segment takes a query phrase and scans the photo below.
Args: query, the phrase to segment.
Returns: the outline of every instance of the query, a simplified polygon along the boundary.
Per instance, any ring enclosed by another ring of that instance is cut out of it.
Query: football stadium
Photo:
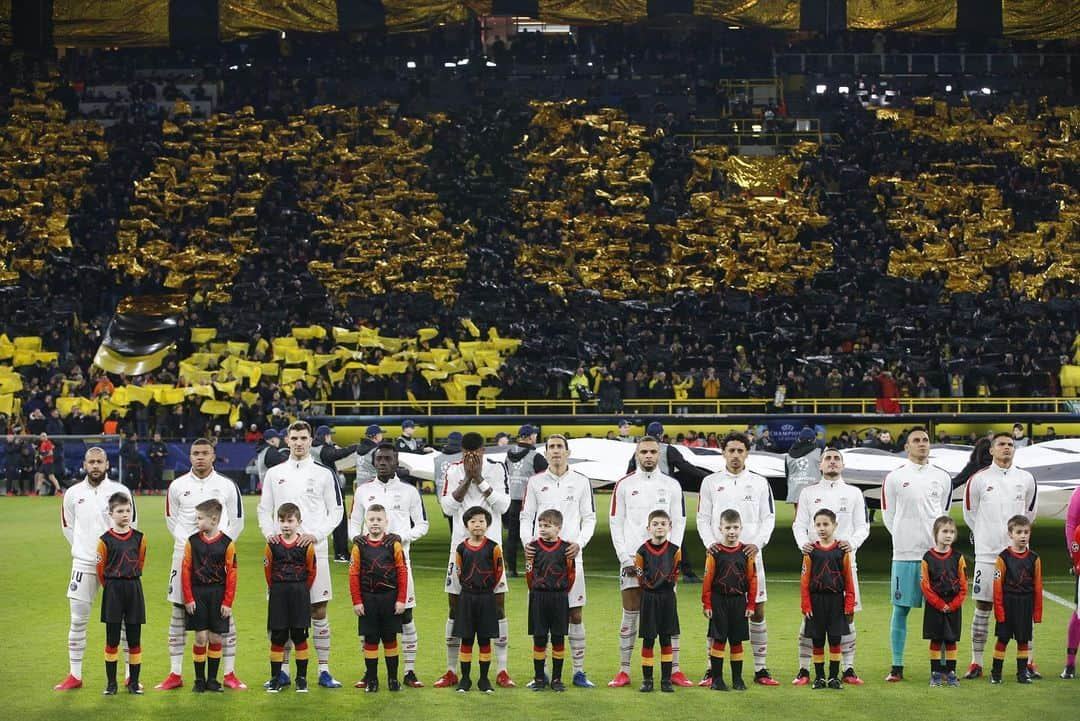
[[[400,717],[440,721],[475,714],[563,719],[746,716],[1074,718],[1080,708],[1080,171],[1080,4],[1065,0],[0,0],[0,403],[1,633],[10,661],[0,700],[14,719],[75,719],[116,712],[138,718]]]

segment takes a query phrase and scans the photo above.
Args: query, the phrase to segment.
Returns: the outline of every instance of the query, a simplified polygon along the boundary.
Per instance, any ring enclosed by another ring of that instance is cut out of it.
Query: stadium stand
[[[6,55],[0,152],[0,298],[0,409],[7,432],[29,431],[34,410],[74,433],[115,419],[123,430],[177,437],[240,435],[302,414],[358,412],[363,402],[384,401],[383,412],[406,412],[429,400],[474,401],[496,411],[502,398],[597,400],[583,409],[617,412],[629,401],[760,399],[769,410],[808,407],[798,399],[872,399],[877,411],[892,412],[898,398],[1076,397],[1080,369],[1080,231],[1077,200],[1080,117],[1068,84],[1023,88],[1023,73],[1042,78],[1046,66],[1017,64],[966,82],[1011,81],[1015,91],[944,91],[932,77],[874,104],[858,85],[880,89],[889,68],[854,75],[825,63],[797,84],[785,75],[812,54],[895,54],[950,53],[956,40],[899,34],[847,33],[826,40],[809,34],[600,25],[553,37],[534,32],[486,44],[476,26],[407,35],[277,36],[201,50],[149,49],[67,52],[54,63]],[[139,315],[142,299],[166,293],[175,341],[151,352],[161,364],[148,372],[126,373],[122,358],[100,367],[102,340],[117,337],[116,312]],[[1076,46],[1057,41],[1039,52],[1065,56],[1061,77],[1072,78]],[[814,121],[814,140],[777,141],[801,118]],[[1024,41],[998,41],[995,53],[1025,52]]]

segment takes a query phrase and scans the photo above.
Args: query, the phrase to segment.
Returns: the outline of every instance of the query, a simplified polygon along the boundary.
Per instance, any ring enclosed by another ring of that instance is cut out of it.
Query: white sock
[[[182,675],[186,636],[185,609],[173,604],[170,617],[168,636],[168,648],[170,663],[170,673],[177,675]]]
[[[841,636],[842,672],[850,668],[854,669],[854,662],[857,632],[854,621],[849,624],[850,632]]]
[[[767,667],[766,661],[768,638],[766,623],[764,620],[760,622],[750,621],[749,625],[750,639],[754,661],[754,666],[755,672],[759,671]]]
[[[313,642],[318,660],[318,669],[321,674],[324,671],[329,672],[330,640],[330,627],[329,620],[325,618],[323,619],[312,619]]]
[[[283,657],[282,664],[283,662],[282,670],[286,673],[288,673],[290,657],[290,654],[294,646],[291,638],[287,639],[283,647]]]
[[[985,646],[987,641],[990,617],[992,612],[989,610],[983,610],[976,608],[973,615],[971,629],[972,657],[972,663],[982,666],[983,664]]]
[[[1034,636],[1028,641],[1028,666],[1033,666],[1035,662],[1034,659]]]
[[[572,667],[574,673],[580,672],[584,672],[584,664],[586,644],[586,639],[584,625],[583,623],[570,623],[568,627],[568,640],[571,651]]]
[[[70,620],[68,644],[69,654],[69,672],[74,678],[82,679],[82,672],[83,660],[87,643],[87,631],[88,621],[91,609],[91,604],[80,600],[70,599]]]
[[[508,659],[508,632],[509,626],[507,618],[499,619],[498,625],[499,631],[499,637],[495,639],[493,643],[495,660],[498,671],[506,671]]]
[[[670,637],[672,657],[672,673],[678,672],[680,670],[679,661],[680,635],[674,635]]]
[[[456,673],[459,660],[459,656],[461,641],[459,637],[454,636],[454,619],[448,619],[446,623],[447,669]]]
[[[806,623],[804,618],[799,630],[798,643],[798,658],[799,670],[811,671],[812,655],[812,642],[805,632]]]
[[[127,641],[126,624],[122,624],[121,626],[120,647],[122,650],[125,666],[125,678],[130,677],[129,661],[130,657],[129,646]]]
[[[235,672],[237,637],[236,626],[234,617],[230,615],[228,632],[222,635],[222,666],[224,675],[228,675]]]
[[[620,655],[620,672],[630,673],[631,659],[637,637],[640,611],[630,611],[623,609],[619,633]]]
[[[415,621],[413,621],[402,625],[401,640],[403,668],[406,673],[415,669],[415,661],[417,652],[418,640],[418,635]]]

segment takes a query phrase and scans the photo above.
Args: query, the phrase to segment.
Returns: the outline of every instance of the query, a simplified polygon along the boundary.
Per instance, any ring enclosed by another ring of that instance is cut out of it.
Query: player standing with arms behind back
[[[204,501],[214,499],[221,503],[223,510],[219,529],[235,542],[243,531],[245,520],[240,490],[233,481],[214,469],[215,454],[212,442],[204,438],[193,441],[189,455],[192,470],[172,481],[167,492],[165,511],[167,526],[174,539],[174,546],[167,598],[172,605],[168,637],[170,674],[154,688],[161,690],[171,690],[183,686],[182,673],[187,624],[181,577],[185,548],[190,538],[199,532],[197,524],[197,506]],[[235,675],[236,632],[235,619],[231,614],[228,619],[228,632],[222,634],[223,646],[223,685],[228,688],[243,689],[247,687]]]
[[[972,531],[975,543],[975,565],[971,591],[976,605],[971,627],[972,645],[972,661],[964,679],[974,679],[982,676],[984,650],[988,634],[990,617],[993,611],[993,582],[995,565],[1000,552],[1010,544],[1007,522],[1012,516],[1022,514],[1033,522],[1037,514],[1038,499],[1036,482],[1030,473],[1013,465],[1014,441],[1012,433],[1000,432],[993,435],[990,446],[991,464],[971,475],[965,486],[963,512],[965,522]]]
[[[636,444],[635,455],[637,470],[620,479],[613,493],[609,516],[609,523],[612,542],[621,567],[620,582],[623,612],[620,627],[620,671],[608,684],[610,688],[630,685],[631,658],[639,628],[642,599],[642,591],[635,562],[636,552],[650,537],[649,518],[653,511],[665,511],[671,521],[667,538],[677,547],[682,545],[686,522],[685,506],[681,487],[677,481],[658,470],[661,445],[655,437],[645,436]],[[680,635],[676,633],[670,639],[672,650],[672,683],[676,683],[676,676],[682,675],[678,668],[677,644]]]
[[[83,463],[87,478],[68,489],[64,495],[61,510],[61,530],[71,547],[72,567],[67,595],[70,607],[70,623],[68,639],[69,659],[69,675],[53,689],[59,691],[74,690],[82,687],[82,667],[86,644],[87,627],[92,604],[100,585],[96,569],[97,540],[110,528],[109,515],[109,498],[116,493],[131,494],[127,487],[108,478],[108,461],[105,451],[99,447],[91,447],[86,451]],[[137,519],[133,504],[130,524],[135,528]]]
[[[349,518],[349,538],[361,536],[365,529],[366,510],[375,504],[384,507],[388,524],[384,530],[400,538],[408,573],[405,609],[401,617],[401,647],[404,672],[402,683],[411,688],[423,687],[415,672],[415,661],[418,643],[418,637],[414,614],[416,603],[415,588],[409,555],[412,543],[426,535],[430,527],[423,502],[416,487],[402,481],[396,474],[398,466],[398,452],[394,445],[384,442],[376,447],[372,457],[377,476],[370,481],[357,485]]]
[[[754,556],[756,560],[756,593],[754,613],[749,624],[750,643],[754,659],[754,683],[774,687],[779,683],[770,676],[766,661],[768,635],[765,617],[765,603],[767,599],[763,549],[770,539],[775,526],[775,507],[771,488],[765,478],[748,470],[746,464],[750,443],[744,434],[732,432],[726,435],[720,444],[725,460],[725,469],[709,475],[702,481],[697,518],[698,532],[706,548],[713,549],[719,545],[719,532],[722,522],[722,513],[728,509],[735,509],[741,517],[743,551],[747,557]],[[708,685],[711,681],[711,666],[700,685]]]
[[[261,531],[271,545],[279,542],[277,511],[283,503],[292,503],[301,509],[302,517],[298,542],[300,547],[315,544],[316,573],[314,582],[309,588],[311,605],[310,620],[319,669],[318,684],[326,688],[341,688],[341,683],[334,678],[329,669],[330,641],[330,625],[327,616],[327,604],[332,599],[328,539],[344,513],[340,489],[333,471],[317,463],[310,454],[312,442],[311,426],[303,420],[289,425],[286,441],[290,451],[290,458],[267,471],[258,508],[258,518]],[[282,675],[278,682],[284,686],[288,681],[287,675]]]
[[[569,468],[568,439],[559,434],[553,434],[546,439],[545,450],[549,464],[546,470],[531,477],[526,486],[519,524],[522,544],[528,557],[530,545],[540,536],[539,517],[547,509],[559,510],[562,519],[560,537],[566,541],[566,551],[575,568],[573,584],[569,591],[569,614],[568,637],[572,660],[574,686],[593,689],[594,685],[588,678],[584,669],[585,651],[585,633],[582,611],[587,599],[583,565],[583,551],[593,536],[596,525],[595,503],[590,480],[584,475]]]
[[[821,480],[803,489],[798,499],[796,515],[792,528],[797,545],[804,554],[811,552],[817,534],[813,527],[813,519],[818,510],[825,508],[835,512],[837,521],[836,538],[841,547],[851,553],[851,570],[855,596],[855,612],[861,611],[861,598],[858,577],[856,552],[869,536],[869,527],[863,494],[858,487],[845,483],[841,476],[844,466],[842,453],[833,448],[828,448],[821,455],[820,464]],[[849,632],[841,638],[842,668],[842,683],[862,685],[862,681],[854,671],[856,636],[855,624],[853,618],[849,623]],[[809,666],[812,653],[812,643],[802,631],[799,637],[799,656],[800,670],[792,685],[804,685],[810,682]]]

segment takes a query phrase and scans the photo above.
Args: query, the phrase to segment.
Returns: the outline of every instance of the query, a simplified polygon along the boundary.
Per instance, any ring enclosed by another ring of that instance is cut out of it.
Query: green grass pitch
[[[144,577],[149,621],[143,632],[145,696],[102,697],[104,626],[97,622],[98,602],[92,613],[82,690],[60,694],[51,688],[67,674],[68,607],[65,592],[71,560],[58,524],[58,499],[8,498],[0,500],[3,521],[0,634],[5,660],[0,692],[5,717],[19,721],[102,718],[108,713],[131,719],[234,719],[308,717],[439,721],[480,713],[507,720],[515,715],[552,719],[636,719],[675,714],[688,719],[718,714],[751,715],[755,719],[917,719],[930,718],[1063,720],[1080,718],[1080,682],[1057,679],[1063,663],[1065,630],[1070,609],[1047,598],[1043,624],[1036,629],[1035,658],[1046,678],[1026,688],[1012,683],[1014,645],[1009,648],[1004,685],[992,687],[984,680],[963,683],[960,689],[929,689],[926,642],[921,639],[921,611],[912,611],[906,656],[907,681],[894,685],[882,682],[889,668],[888,534],[878,520],[859,558],[864,610],[858,616],[857,668],[867,685],[838,692],[789,686],[796,669],[796,635],[799,624],[797,573],[799,558],[790,533],[791,507],[779,507],[776,531],[765,553],[768,569],[769,667],[782,686],[775,688],[752,686],[747,693],[718,693],[696,688],[645,696],[632,687],[614,690],[604,687],[618,667],[617,631],[620,617],[617,571],[606,524],[607,495],[599,494],[600,526],[586,553],[588,596],[585,618],[588,640],[586,668],[598,689],[535,693],[523,688],[531,675],[531,643],[525,631],[525,580],[512,580],[508,608],[511,625],[510,670],[520,687],[486,696],[429,688],[445,668],[443,580],[448,551],[448,530],[433,497],[424,497],[433,521],[430,535],[413,546],[420,640],[418,672],[428,688],[366,694],[352,688],[363,666],[348,590],[346,565],[333,563],[335,599],[329,604],[333,635],[331,669],[346,687],[336,691],[313,687],[310,694],[265,694],[260,685],[268,676],[264,589],[261,562],[262,543],[255,519],[256,497],[245,497],[248,525],[239,542],[240,580],[235,611],[239,626],[238,675],[252,687],[248,691],[198,696],[191,693],[190,638],[185,663],[185,688],[170,693],[151,690],[168,672],[166,641],[168,607],[164,597],[171,550],[160,497],[139,498],[140,528],[148,535],[149,553]],[[1071,603],[1075,580],[1067,574],[1062,522],[1039,521],[1032,544],[1042,554],[1047,591]],[[700,612],[699,585],[681,585],[682,667],[695,680],[705,668],[705,621]],[[968,602],[958,664],[965,669],[970,657],[968,630],[972,605]],[[696,565],[703,565],[703,550],[692,527],[686,537]],[[971,561],[966,529],[961,528],[961,548]],[[632,678],[641,679],[637,657]]]

